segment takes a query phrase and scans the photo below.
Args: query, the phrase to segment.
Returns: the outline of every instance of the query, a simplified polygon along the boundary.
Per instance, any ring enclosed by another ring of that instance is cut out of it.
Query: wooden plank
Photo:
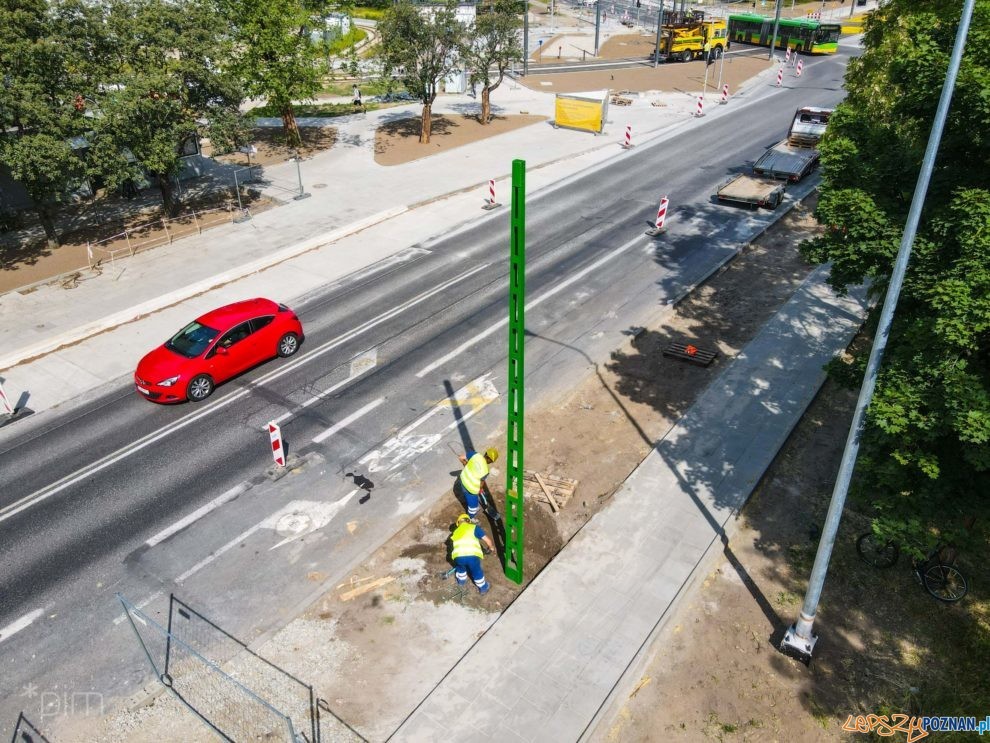
[[[395,580],[393,576],[383,577],[372,582],[343,593],[339,597],[341,601],[348,601],[358,596],[371,591]]]
[[[534,473],[536,479],[542,489],[548,500],[554,513],[560,512],[557,503],[546,484],[541,477],[539,473]]]

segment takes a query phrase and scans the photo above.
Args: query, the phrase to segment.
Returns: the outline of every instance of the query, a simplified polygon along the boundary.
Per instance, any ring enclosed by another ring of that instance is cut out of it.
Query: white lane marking
[[[170,425],[143,437],[135,442],[116,451],[5,507],[0,510],[0,523],[28,508],[47,499],[63,490],[136,453],[164,438],[250,394],[251,388],[246,388],[230,394],[204,408],[189,414]],[[256,385],[261,386],[280,377],[313,360],[355,337],[388,320],[488,267],[488,264],[482,264],[392,309],[333,340],[269,373],[258,378]]]
[[[26,614],[16,620],[0,630],[0,642],[5,641],[15,634],[29,626],[31,624],[45,612],[44,608],[40,608]]]
[[[349,376],[345,379],[311,398],[274,420],[276,424],[281,425],[287,420],[293,417],[302,410],[318,402],[326,399],[337,390],[349,384],[359,377],[375,368],[377,364],[377,348],[372,348],[351,360]]]
[[[380,447],[367,453],[359,460],[359,464],[365,465],[370,473],[386,470],[393,471],[417,456],[432,449],[442,438],[445,432],[455,428],[459,422],[465,421],[499,397],[499,392],[490,378],[493,373],[489,372],[467,384],[455,393],[453,400],[443,400],[382,444]],[[469,411],[460,415],[454,415],[454,421],[444,427],[440,433],[414,434],[420,426],[442,411],[452,409],[455,405],[459,408],[470,407]]]
[[[312,533],[327,526],[339,512],[343,510],[349,502],[359,491],[355,489],[336,502],[332,503],[309,501],[293,501],[284,509],[286,512],[277,517],[272,517],[266,521],[266,526],[273,528],[280,534],[285,534],[285,538],[271,547],[269,551],[274,550],[294,540]],[[270,524],[274,520],[274,525]]]
[[[141,610],[162,595],[162,591],[157,591],[134,605],[136,609]],[[113,620],[113,625],[118,625],[127,619],[127,614],[123,613]]]
[[[205,558],[183,573],[174,580],[178,583],[181,583],[206,566],[263,527],[259,523],[240,534],[218,549],[211,553]]]
[[[240,483],[216,498],[182,518],[149,539],[144,543],[149,547],[153,547],[209,513],[216,508],[246,492],[249,486],[245,483]]]
[[[314,521],[323,520],[322,524],[316,528],[321,528],[331,521],[359,490],[353,490],[340,500],[331,504],[308,501],[294,501],[279,509],[257,524],[251,527],[208,555],[175,579],[175,583],[181,583],[263,528],[272,529],[278,533],[281,525],[283,531],[297,531],[297,525],[309,519]],[[279,546],[306,533],[305,526],[275,546]]]
[[[595,261],[525,305],[527,311],[535,307],[564,290],[604,264],[612,260],[632,247],[641,244],[643,238],[637,237]],[[424,367],[416,374],[417,378],[422,378],[492,334],[507,324],[509,318],[504,318],[483,331],[472,336],[472,338],[438,359]]]
[[[385,401],[385,398],[377,398],[335,424],[313,438],[313,443],[320,443],[332,436],[380,405]]]

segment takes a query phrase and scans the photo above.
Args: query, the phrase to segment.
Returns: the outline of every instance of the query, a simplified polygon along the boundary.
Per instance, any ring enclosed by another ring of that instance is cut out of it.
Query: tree
[[[23,185],[44,230],[49,248],[59,245],[55,217],[69,194],[78,187],[84,168],[83,160],[69,142],[86,131],[88,121],[82,116],[85,105],[85,73],[89,70],[88,49],[78,43],[80,28],[98,34],[99,24],[94,22],[94,8],[73,1],[48,3],[43,0],[6,0],[0,7],[0,160],[9,167],[14,178]]]
[[[102,175],[109,188],[119,187],[129,179],[139,177],[141,169],[149,173],[160,187],[165,214],[174,215],[178,206],[172,182],[181,170],[182,145],[217,126],[220,140],[228,133],[242,96],[241,88],[224,69],[231,47],[225,24],[208,0],[109,0],[107,24],[115,52],[103,71],[103,81],[96,96],[99,114],[95,119],[89,156],[91,173]]]
[[[286,142],[293,147],[301,145],[301,139],[292,101],[312,99],[320,89],[323,60],[320,45],[311,41],[309,28],[322,17],[320,4],[312,2],[308,8],[296,0],[219,0],[234,27],[236,43],[233,68],[250,96],[265,98],[281,115]]]
[[[985,50],[990,39],[990,3],[977,3],[947,123],[864,434],[852,493],[876,508],[878,529],[909,545],[931,540],[937,532],[955,538],[964,517],[986,512],[990,501],[990,178],[990,68]],[[846,77],[847,98],[835,111],[821,145],[823,184],[816,214],[826,231],[802,248],[808,259],[832,262],[830,283],[840,291],[867,279],[877,300],[885,294],[946,71],[961,11],[960,4],[943,0],[890,0],[870,15],[865,29],[865,54],[850,62]],[[833,362],[830,369],[841,378],[860,383],[866,354],[842,374],[843,364]],[[870,316],[875,330],[878,310]]]
[[[429,143],[432,123],[431,110],[440,82],[457,66],[457,57],[466,30],[456,19],[457,0],[447,0],[441,5],[414,5],[408,0],[399,0],[387,10],[379,28],[381,35],[381,53],[384,75],[390,75],[398,69],[407,89],[423,103],[420,143]]]
[[[521,59],[523,53],[519,33],[522,23],[518,13],[519,5],[515,0],[489,0],[489,4],[477,6],[478,15],[461,51],[462,57],[469,67],[472,81],[482,84],[480,123],[489,124],[491,117],[490,93],[499,87],[512,61]]]

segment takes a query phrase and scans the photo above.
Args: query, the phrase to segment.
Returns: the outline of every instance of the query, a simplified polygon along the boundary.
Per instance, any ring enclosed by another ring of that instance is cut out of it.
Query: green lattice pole
[[[524,404],[525,277],[525,161],[513,160],[510,230],[508,393],[506,475],[506,513],[505,518],[506,536],[505,575],[519,585],[523,580],[524,529],[523,486]]]

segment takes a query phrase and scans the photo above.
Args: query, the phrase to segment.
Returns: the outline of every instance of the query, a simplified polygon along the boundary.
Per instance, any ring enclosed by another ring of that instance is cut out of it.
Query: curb
[[[202,280],[87,324],[83,325],[53,338],[0,358],[0,371],[7,370],[20,364],[28,362],[139,318],[156,312],[223,285],[261,271],[307,252],[320,248],[409,211],[407,206],[400,206],[376,214],[320,236],[290,246],[265,257]]]

